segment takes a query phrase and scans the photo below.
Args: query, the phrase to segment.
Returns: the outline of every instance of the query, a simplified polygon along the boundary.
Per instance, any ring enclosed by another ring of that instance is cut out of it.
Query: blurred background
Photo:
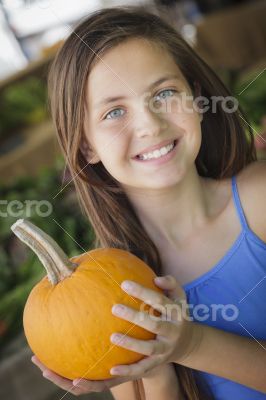
[[[24,337],[22,323],[22,313],[29,292],[44,274],[44,270],[34,254],[11,233],[10,226],[19,218],[28,218],[55,238],[69,256],[80,254],[82,247],[90,250],[94,236],[93,230],[80,212],[72,185],[68,185],[62,193],[58,193],[70,180],[60,152],[47,108],[47,92],[46,85],[47,69],[57,50],[79,19],[99,8],[119,5],[142,4],[155,14],[160,15],[177,28],[187,42],[210,64],[236,97],[246,113],[254,133],[258,158],[266,160],[266,56],[265,52],[266,34],[266,1],[217,0],[145,1],[79,0],[72,1],[54,0],[1,0],[0,5],[0,209],[1,213],[0,232],[0,398],[11,400],[47,400],[58,399],[65,393],[43,378],[40,372],[30,361],[31,352]],[[112,399],[111,393],[80,396],[89,399]],[[68,399],[75,398],[68,393]],[[72,238],[78,239],[78,245]]]

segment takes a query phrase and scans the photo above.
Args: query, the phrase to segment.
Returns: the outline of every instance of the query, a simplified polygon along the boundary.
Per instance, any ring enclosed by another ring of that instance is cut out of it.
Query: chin
[[[175,176],[175,179],[165,179],[167,178],[157,179],[157,178],[152,181],[152,182],[150,181],[145,184],[146,183],[143,183],[142,188],[144,189],[163,190],[173,188],[178,184],[180,180],[178,180]]]

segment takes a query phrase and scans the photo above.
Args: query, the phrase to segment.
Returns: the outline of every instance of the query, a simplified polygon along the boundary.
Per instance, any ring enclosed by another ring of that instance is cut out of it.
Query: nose
[[[136,137],[141,138],[147,136],[157,136],[161,134],[163,130],[167,128],[167,123],[158,112],[151,110],[148,105],[139,110],[136,114],[135,119],[135,131]]]

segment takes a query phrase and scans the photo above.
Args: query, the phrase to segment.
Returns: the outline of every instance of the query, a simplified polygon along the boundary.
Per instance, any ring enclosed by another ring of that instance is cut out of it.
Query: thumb
[[[154,278],[154,283],[159,287],[162,289],[167,291],[167,295],[169,298],[173,300],[178,299],[182,300],[180,299],[186,300],[186,294],[183,288],[182,287],[175,278],[171,275],[164,275],[166,276],[162,276]]]
[[[177,282],[175,278],[173,276],[169,275],[164,275],[166,276],[159,276],[155,278],[154,279],[156,285],[163,289],[168,290],[173,290],[176,286]]]

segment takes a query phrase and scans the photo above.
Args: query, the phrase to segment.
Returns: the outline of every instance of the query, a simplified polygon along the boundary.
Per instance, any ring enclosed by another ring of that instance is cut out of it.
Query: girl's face
[[[87,153],[88,162],[94,163],[101,161],[106,169],[124,188],[155,189],[161,189],[176,184],[188,168],[195,167],[194,162],[201,146],[201,116],[193,106],[192,92],[186,80],[170,54],[158,46],[142,39],[131,39],[110,50],[96,63],[89,75],[87,86],[87,101],[85,113],[84,130],[93,153]],[[163,159],[142,161],[134,158],[137,154],[149,153],[148,148],[159,144],[160,149],[165,142],[171,143],[178,139],[177,145],[169,155]]]

